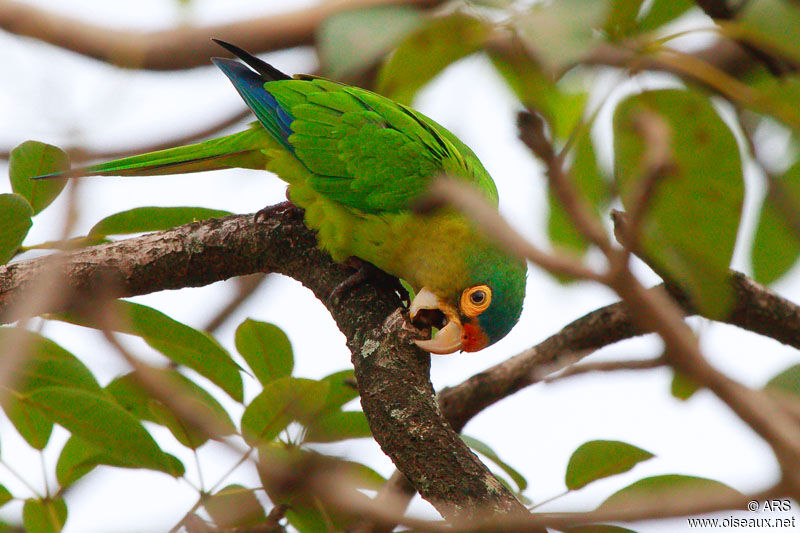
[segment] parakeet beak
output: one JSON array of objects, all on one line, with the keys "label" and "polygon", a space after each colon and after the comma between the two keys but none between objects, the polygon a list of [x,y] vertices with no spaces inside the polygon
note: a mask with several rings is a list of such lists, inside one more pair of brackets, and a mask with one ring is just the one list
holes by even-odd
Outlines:
[{"label": "parakeet beak", "polygon": [[463,329],[456,308],[443,301],[430,290],[423,287],[416,295],[410,305],[409,312],[412,321],[418,318],[426,311],[437,311],[444,316],[444,323],[437,333],[429,340],[415,340],[416,344],[422,349],[435,354],[449,354],[463,349]]}]

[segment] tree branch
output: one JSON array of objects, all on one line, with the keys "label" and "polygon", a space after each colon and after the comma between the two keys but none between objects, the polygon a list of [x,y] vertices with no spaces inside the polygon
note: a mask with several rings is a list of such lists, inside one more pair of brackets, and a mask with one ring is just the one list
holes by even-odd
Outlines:
[{"label": "tree branch", "polygon": [[[303,222],[302,211],[287,202],[271,207],[258,224],[252,215],[237,215],[197,222],[165,231],[32,260],[16,262],[0,267],[0,323],[24,318],[10,313],[24,307],[29,314],[62,310],[110,297],[128,297],[162,290],[204,285],[234,276],[269,271],[289,275],[307,286],[322,302],[352,273],[316,247],[316,236]],[[438,408],[429,378],[430,358],[410,341],[419,333],[408,326],[400,311],[400,298],[389,288],[363,283],[348,293],[348,298],[327,308],[348,340],[363,407],[376,440],[425,499],[431,502],[445,518],[468,520],[492,514],[524,514],[528,511],[485,467],[446,422]],[[44,272],[60,278],[61,299],[20,306]]]},{"label": "tree branch", "polygon": [[124,68],[155,70],[182,70],[207,65],[211,56],[220,54],[219,47],[210,41],[210,37],[236,41],[238,45],[255,53],[311,44],[318,28],[325,19],[340,11],[385,5],[410,5],[425,8],[440,4],[442,0],[332,0],[295,11],[247,19],[227,24],[200,26],[187,25],[169,29],[145,32],[103,27],[65,16],[13,0],[0,2],[0,28],[12,33],[41,40],[50,44]]}]

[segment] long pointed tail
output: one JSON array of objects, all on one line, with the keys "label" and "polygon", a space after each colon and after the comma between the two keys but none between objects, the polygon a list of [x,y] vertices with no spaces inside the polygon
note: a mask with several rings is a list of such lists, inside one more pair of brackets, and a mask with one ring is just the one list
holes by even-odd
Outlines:
[{"label": "long pointed tail", "polygon": [[229,168],[249,168],[263,170],[268,166],[268,159],[263,150],[276,143],[271,137],[259,124],[254,124],[249,129],[235,134],[194,144],[128,157],[107,162],[57,173],[38,176],[31,179],[68,178],[86,176],[145,176],[186,173]]}]

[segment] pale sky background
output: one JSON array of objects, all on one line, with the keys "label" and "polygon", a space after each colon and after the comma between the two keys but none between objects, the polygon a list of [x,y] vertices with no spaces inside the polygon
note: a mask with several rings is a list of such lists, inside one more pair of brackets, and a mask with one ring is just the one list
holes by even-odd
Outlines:
[{"label": "pale sky background", "polygon": [[[584,441],[595,439],[625,440],[657,455],[631,472],[598,482],[543,508],[549,511],[591,509],[619,488],[648,475],[679,473],[714,478],[746,493],[765,488],[777,481],[778,470],[770,449],[711,394],[702,390],[685,403],[669,395],[670,371],[661,369],[570,378],[555,384],[532,386],[478,415],[464,432],[482,440],[526,476],[531,486],[525,494],[536,503],[565,491],[563,477],[569,456]],[[11,147],[30,138],[59,145],[80,144],[100,150],[152,144],[216,122],[244,105],[225,77],[213,66],[178,72],[125,71],[30,40],[0,32],[0,61],[5,69],[0,89],[0,147]],[[450,129],[476,152],[498,184],[503,215],[539,246],[545,244],[546,199],[541,167],[516,138],[514,117],[519,106],[484,57],[471,57],[452,66],[421,92],[414,106]],[[75,234],[83,234],[102,217],[138,206],[198,205],[247,214],[284,199],[284,183],[268,173],[233,170],[175,177],[85,179],[80,188],[82,207]],[[187,484],[162,474],[102,467],[68,492],[69,515],[65,532],[163,531],[173,526],[193,504],[197,494]],[[294,346],[296,376],[317,378],[351,366],[344,339],[321,304],[295,281],[274,275],[216,336],[233,353],[234,328],[247,317],[276,323],[286,331]],[[588,284],[562,286],[540,270],[531,267],[523,319],[507,338],[480,353],[433,357],[432,378],[437,389],[454,384],[537,343],[585,313],[617,300],[609,290]],[[90,0],[27,0],[47,8],[110,27],[150,29],[171,27],[180,21],[215,23],[294,8],[312,2],[195,0],[185,12],[172,0],[98,2]],[[748,386],[760,387],[771,377],[799,360],[795,350],[728,326],[693,320],[711,364]],[[232,290],[226,282],[132,299],[198,328],[214,315]],[[103,385],[127,367],[96,333],[66,324],[47,324],[43,332],[87,362]],[[28,449],[5,418],[0,419],[2,458],[39,490],[44,486],[38,454]],[[373,441],[366,439],[323,447],[328,451],[362,460],[388,477],[394,468]],[[626,341],[602,350],[588,360],[657,357],[660,343],[651,338]],[[65,194],[37,218],[26,245],[57,237],[64,219]],[[237,459],[212,443],[199,451],[206,486],[211,486]],[[287,73],[312,71],[317,62],[311,51],[299,49],[262,56]],[[193,458],[162,428],[153,431],[166,451],[180,456],[194,484],[198,478]],[[797,269],[773,287],[791,300],[800,300]],[[52,472],[66,432],[58,431],[45,453],[46,471]],[[632,527],[641,531],[689,531],[684,518],[665,525],[639,524]],[[0,465],[0,481],[16,495],[27,497],[30,492]],[[741,237],[733,267],[748,272],[748,241]],[[130,338],[128,344],[135,353],[152,361],[161,360],[145,343]],[[759,203],[762,189],[756,178],[747,179],[747,206]],[[607,143],[610,107],[602,113],[595,134]],[[242,467],[227,482],[258,483],[252,471]],[[0,511],[1,516],[18,516],[22,502],[12,502]],[[430,516],[430,507],[416,500],[413,510]],[[752,211],[745,218],[744,235],[752,233]],[[246,396],[251,399],[259,389],[246,381]],[[7,179],[1,179],[0,192],[11,192]],[[643,278],[652,283],[656,278],[641,267]]]}]

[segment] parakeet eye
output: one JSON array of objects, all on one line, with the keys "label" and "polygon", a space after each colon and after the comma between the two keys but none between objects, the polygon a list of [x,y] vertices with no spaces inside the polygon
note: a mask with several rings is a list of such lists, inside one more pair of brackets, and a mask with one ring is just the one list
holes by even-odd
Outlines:
[{"label": "parakeet eye", "polygon": [[469,317],[475,317],[487,309],[491,302],[491,289],[485,285],[478,285],[467,289],[462,293],[461,300],[461,309],[464,314]]}]

